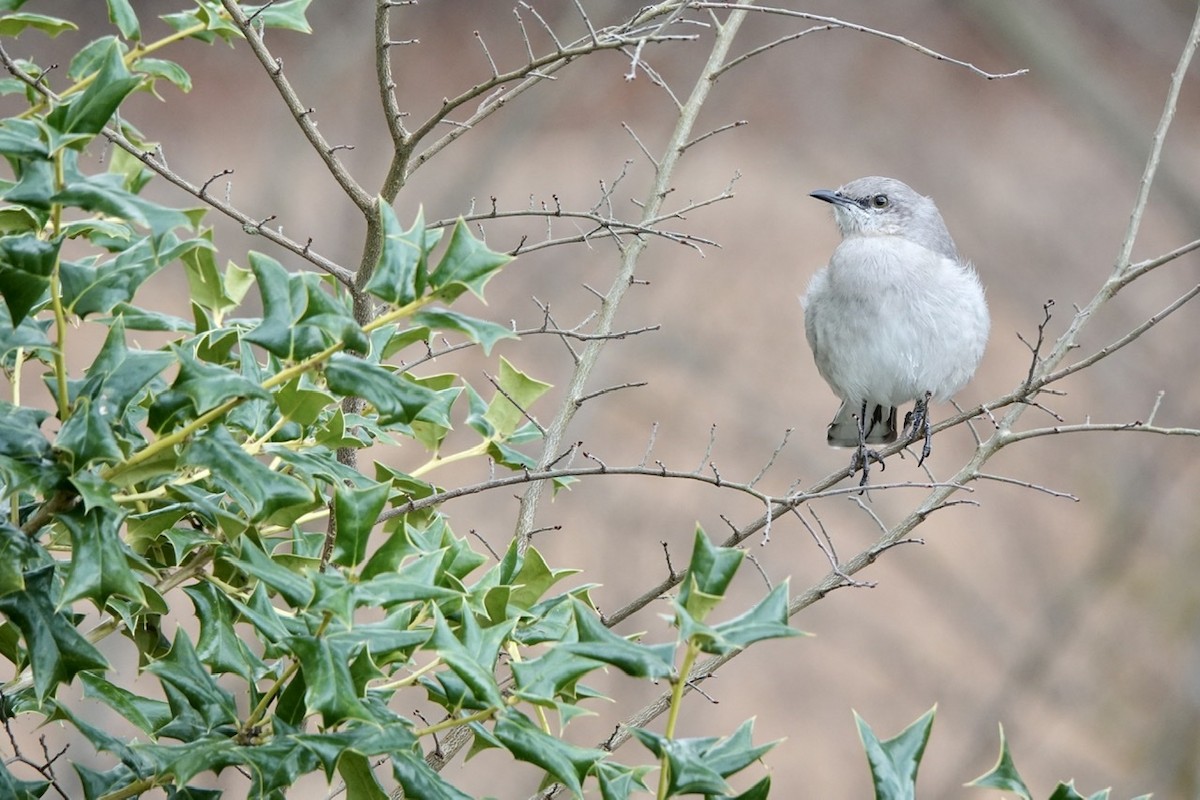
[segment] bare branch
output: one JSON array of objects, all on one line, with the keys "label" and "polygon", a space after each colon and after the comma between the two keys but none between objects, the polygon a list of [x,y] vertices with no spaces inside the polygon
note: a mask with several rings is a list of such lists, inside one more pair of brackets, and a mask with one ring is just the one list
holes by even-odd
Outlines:
[{"label": "bare branch", "polygon": [[326,141],[312,119],[312,109],[305,107],[283,73],[281,60],[272,56],[261,36],[236,0],[221,0],[222,4],[249,44],[251,49],[259,59],[306,138],[325,164],[331,174],[346,194],[366,217],[374,213],[374,199],[357,182],[336,157],[335,152]]},{"label": "bare branch", "polygon": [[1004,79],[1024,75],[1029,70],[1023,69],[1005,73],[991,73],[980,68],[971,63],[950,57],[899,35],[830,17],[782,8],[755,6],[745,6],[739,3],[729,2],[711,2],[704,1],[693,3],[693,7],[707,9],[724,9],[747,8],[756,12],[802,19],[819,23],[835,28],[850,30],[867,34],[900,44],[931,58],[966,68],[988,80]]},{"label": "bare branch", "polygon": [[1118,278],[1130,270],[1130,261],[1134,245],[1138,235],[1151,188],[1159,166],[1163,145],[1175,113],[1182,85],[1192,59],[1200,42],[1200,8],[1198,8],[1186,43],[1172,76],[1163,110],[1152,139],[1151,150],[1146,162],[1121,249],[1113,269],[1113,277]]}]

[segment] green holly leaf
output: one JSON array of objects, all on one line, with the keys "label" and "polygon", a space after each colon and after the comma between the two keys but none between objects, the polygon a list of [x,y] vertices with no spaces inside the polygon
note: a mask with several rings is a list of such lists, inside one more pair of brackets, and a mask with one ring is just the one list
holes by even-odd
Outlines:
[{"label": "green holly leaf", "polygon": [[249,256],[251,269],[258,283],[263,303],[263,318],[259,325],[244,336],[245,340],[259,345],[275,356],[285,360],[299,360],[316,354],[338,343],[345,344],[348,348],[362,352],[369,350],[369,342],[347,306],[326,291],[321,276],[308,272],[289,274],[277,260],[253,251]]},{"label": "green holly leaf", "polygon": [[510,708],[502,712],[497,719],[493,732],[496,738],[518,759],[541,767],[578,797],[582,795],[582,781],[591,769],[606,756],[604,751],[572,745],[560,738],[546,733],[520,712]]},{"label": "green holly leaf", "polygon": [[60,242],[47,242],[32,234],[0,237],[0,292],[8,308],[11,322],[14,326],[24,320],[32,308],[46,297],[52,273],[58,256]]},{"label": "green holly leaf", "polygon": [[[222,556],[239,569],[256,578],[270,590],[278,594],[291,606],[298,609],[307,608],[312,602],[316,593],[315,585],[310,575],[292,570],[277,561],[248,539],[243,538],[239,543],[240,549],[236,552],[230,547],[223,548]],[[260,617],[267,617],[266,608],[260,608],[257,613]],[[267,622],[266,630],[271,631],[278,623]],[[243,608],[243,615],[248,610]]]},{"label": "green holly leaf", "polygon": [[361,643],[333,642],[318,637],[295,637],[286,644],[300,661],[305,683],[304,701],[309,711],[320,713],[325,727],[330,728],[351,719],[374,721],[374,716],[360,698],[351,675],[349,664],[362,647]]},{"label": "green holly leaf", "polygon": [[429,275],[429,285],[444,302],[451,302],[468,289],[482,300],[485,285],[503,266],[512,260],[512,256],[490,250],[484,243],[471,234],[465,222],[460,218],[456,224],[446,251],[437,266]]},{"label": "green holly leaf", "polygon": [[656,680],[668,677],[674,673],[674,645],[670,643],[659,645],[644,645],[629,641],[615,634],[603,625],[595,613],[576,598],[572,598],[579,641],[560,645],[575,654],[582,655],[612,665],[631,676]]},{"label": "green holly leaf", "polygon": [[784,581],[770,591],[766,597],[745,613],[712,627],[712,631],[717,637],[718,646],[714,649],[703,648],[707,653],[722,654],[732,649],[743,649],[758,641],[803,635],[788,625],[788,582]]},{"label": "green holly leaf", "polygon": [[714,796],[705,800],[768,800],[771,782],[769,775],[760,780],[744,792],[740,793],[735,796],[724,795]]},{"label": "green holly leaf", "polygon": [[517,335],[511,328],[491,322],[474,318],[446,309],[424,309],[413,315],[412,321],[431,330],[454,331],[464,334],[472,341],[481,345],[485,355],[489,355],[494,344],[503,339],[517,339]]},{"label": "green holly leaf", "polygon": [[71,467],[76,472],[96,463],[114,463],[122,458],[123,454],[112,427],[114,423],[120,422],[120,418],[115,418],[109,414],[109,410],[103,403],[95,404],[85,395],[77,400],[70,416],[63,425],[55,442],[55,448],[69,454]]},{"label": "green holly leaf", "polygon": [[410,750],[392,753],[392,763],[394,776],[403,789],[405,797],[420,798],[424,800],[474,800],[471,796],[462,792],[441,777],[439,773],[433,770],[424,759],[421,753]]},{"label": "green holly leaf", "polygon": [[505,358],[501,356],[499,372],[495,379],[500,389],[490,403],[484,417],[493,431],[496,439],[505,439],[515,432],[526,420],[526,416],[534,402],[550,389],[552,385],[534,379],[517,369]]},{"label": "green holly leaf", "polygon": [[723,597],[744,556],[743,551],[735,548],[723,548],[713,545],[698,525],[695,533],[693,551],[687,574],[676,602],[697,622],[702,622]]},{"label": "green holly leaf", "polygon": [[634,736],[658,758],[667,758],[669,776],[668,787],[670,796],[688,794],[727,795],[732,791],[725,779],[745,768],[775,746],[776,742],[756,746],[752,744],[753,721],[747,721],[728,737],[721,739],[713,737],[674,739],[640,728],[630,729]]},{"label": "green holly leaf", "polygon": [[[936,705],[894,737],[882,742],[874,734],[867,723],[855,712],[856,725],[869,762],[877,800],[915,800],[917,772],[931,731],[936,710]],[[1031,800],[1025,793],[1026,800]]]},{"label": "green holly leaf", "polygon": [[602,760],[594,766],[594,771],[599,783],[602,800],[624,800],[641,793],[651,793],[643,778],[652,770],[647,766],[632,767]]},{"label": "green holly leaf", "polygon": [[106,416],[112,417],[114,423],[123,419],[130,403],[164,370],[176,361],[170,352],[131,350],[126,347],[126,322],[123,316],[112,321],[103,346],[87,371],[87,377],[78,392],[82,396],[95,399]]},{"label": "green holly leaf", "polygon": [[183,589],[193,603],[200,626],[200,633],[196,645],[197,656],[216,673],[233,673],[249,681],[254,681],[264,668],[263,662],[251,651],[235,630],[234,623],[238,621],[237,610],[222,591],[210,582],[199,582]]},{"label": "green holly leaf", "polygon": [[211,426],[194,439],[183,452],[183,463],[190,466],[204,467],[211,470],[210,482],[224,491],[243,509],[251,522],[271,520],[278,524],[290,525],[295,519],[313,508],[316,502],[313,490],[295,478],[273,470],[243,450],[224,426]]},{"label": "green holly leaf", "polygon": [[[189,289],[189,296],[193,303],[211,312],[215,326],[220,326],[227,312],[238,307],[255,281],[254,271],[240,267],[232,262],[228,262],[223,272],[217,267],[214,248],[198,247],[185,254],[182,258]],[[207,229],[201,236],[211,242],[213,232]]]},{"label": "green holly leaf", "polygon": [[141,39],[140,27],[135,13],[128,0],[107,0],[109,21],[115,25],[126,40],[137,41]]},{"label": "green holly leaf", "polygon": [[512,623],[508,622],[481,629],[473,614],[465,608],[458,632],[451,630],[445,619],[435,606],[434,615],[435,619],[434,632],[428,643],[429,648],[436,651],[470,692],[476,702],[495,707],[503,707],[504,701],[493,672],[500,650],[512,629]]},{"label": "green holly leaf", "polygon": [[[80,94],[54,109],[46,118],[47,123],[59,132],[66,135],[83,135],[89,139],[103,129],[126,96],[137,87],[141,79],[131,74],[124,63],[122,49],[118,42],[114,40],[105,48],[95,80]],[[86,140],[75,140],[69,145],[80,149]]]},{"label": "green holly leaf", "polygon": [[285,29],[303,33],[311,33],[312,29],[305,16],[307,9],[313,0],[286,0],[279,2],[254,6],[243,6],[244,13],[265,27]]},{"label": "green holly leaf", "polygon": [[117,595],[128,598],[141,605],[145,602],[141,584],[130,565],[132,555],[121,538],[121,524],[124,517],[102,509],[94,509],[82,514],[75,512],[59,515],[58,520],[67,528],[72,544],[70,565],[59,603],[64,607],[79,599],[90,598],[102,609],[112,595]]},{"label": "green holly leaf", "polygon": [[137,694],[115,685],[95,674],[85,672],[80,674],[80,680],[83,685],[85,697],[101,701],[118,713],[121,717],[134,725],[146,734],[153,734],[170,721],[172,713],[167,703]]},{"label": "green holly leaf", "polygon": [[67,20],[43,15],[23,12],[5,13],[0,17],[0,37],[17,37],[27,29],[38,30],[53,38],[66,31],[79,29],[76,24]]},{"label": "green holly leaf", "polygon": [[391,491],[389,483],[373,483],[360,488],[337,486],[334,495],[334,512],[336,536],[332,558],[333,562],[344,566],[353,567],[361,563],[365,557],[368,540]]},{"label": "green holly leaf", "polygon": [[450,428],[449,409],[460,390],[456,388],[434,391],[423,386],[399,372],[343,353],[337,353],[330,358],[324,371],[327,384],[331,390],[345,396],[358,396],[370,403],[378,412],[381,424],[388,425],[399,423],[408,424],[420,420]]},{"label": "green holly leaf", "polygon": [[177,632],[170,651],[166,656],[149,664],[145,669],[158,677],[165,688],[173,689],[179,699],[185,702],[209,731],[228,725],[236,725],[238,714],[237,704],[232,694],[218,684],[216,680],[200,660],[186,632],[181,627]]},{"label": "green holly leaf", "polygon": [[[1012,759],[1004,733],[1002,724],[1000,730],[1000,754],[997,763],[990,771],[966,784],[968,786],[994,789],[1015,794],[1024,800],[1032,800],[1030,792],[1020,776]],[[932,725],[932,715],[936,707],[912,725],[914,726],[929,717],[928,725]],[[860,735],[865,723],[860,723]],[[876,786],[880,785],[877,777]],[[915,764],[913,768],[915,777]]]},{"label": "green holly leaf", "polygon": [[371,764],[365,756],[351,750],[344,750],[338,762],[337,770],[346,787],[346,793],[348,800],[388,800],[389,794],[384,791],[374,773]]},{"label": "green holly leaf", "polygon": [[0,596],[0,610],[20,632],[24,640],[29,665],[32,671],[35,693],[39,702],[47,699],[59,683],[69,682],[81,671],[93,669],[107,670],[110,666],[100,652],[79,633],[66,614],[56,610],[56,604],[52,598],[54,564],[27,571],[24,575],[25,590]]},{"label": "green holly leaf", "polygon": [[269,399],[270,395],[256,382],[229,368],[197,360],[188,348],[172,345],[171,349],[180,368],[170,390],[161,392],[150,407],[148,421],[152,431],[161,432],[169,425],[190,417],[196,417],[230,400],[237,398]]},{"label": "green holly leaf", "polygon": [[407,231],[403,230],[391,206],[380,198],[377,202],[383,235],[383,241],[379,259],[365,287],[366,291],[395,306],[404,306],[424,294],[427,280],[427,258],[429,251],[438,243],[442,232],[436,229],[432,231],[425,229],[423,211],[419,210],[411,228]]},{"label": "green holly leaf", "polygon": [[0,795],[11,800],[35,800],[44,796],[45,791],[49,788],[51,782],[43,780],[24,780],[17,778],[10,773],[4,763],[0,762]]}]

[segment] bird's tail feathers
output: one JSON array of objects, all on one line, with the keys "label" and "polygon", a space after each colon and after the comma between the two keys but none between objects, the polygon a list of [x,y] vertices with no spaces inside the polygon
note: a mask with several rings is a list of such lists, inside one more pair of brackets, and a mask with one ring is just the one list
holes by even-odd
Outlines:
[{"label": "bird's tail feathers", "polygon": [[[859,443],[859,424],[858,417],[862,408],[861,404],[844,402],[827,429],[827,442],[832,447],[857,447]],[[887,444],[897,440],[897,408],[868,404],[865,443],[871,445]]]}]

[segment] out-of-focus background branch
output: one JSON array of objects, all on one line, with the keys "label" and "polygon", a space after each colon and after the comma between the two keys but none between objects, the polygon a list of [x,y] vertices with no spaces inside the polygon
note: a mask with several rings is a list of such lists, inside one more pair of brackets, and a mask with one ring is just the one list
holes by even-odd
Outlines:
[{"label": "out-of-focus background branch", "polygon": [[[1029,67],[1028,76],[994,82],[887,41],[844,30],[820,31],[764,52],[720,76],[696,133],[748,120],[689,149],[667,209],[720,195],[737,173],[736,197],[669,222],[670,229],[716,241],[720,248],[652,241],[615,324],[662,329],[608,344],[592,388],[646,381],[648,385],[598,397],[581,406],[570,435],[609,463],[638,463],[656,422],[654,458],[686,470],[700,461],[716,423],[710,458],[732,480],[753,477],[789,427],[796,430],[759,488],[774,495],[843,467],[845,454],[824,447],[824,424],[835,403],[804,348],[797,295],[836,243],[836,230],[807,192],[869,174],[893,174],[936,199],[963,253],[974,260],[988,288],[994,333],[978,377],[957,398],[966,408],[1013,389],[1028,371],[1029,351],[1016,335],[1034,336],[1046,299],[1057,301],[1047,333],[1052,340],[1111,271],[1168,80],[1195,8],[1183,0],[966,3],[924,0],[898,4],[813,0],[803,8],[894,33],[996,73]],[[767,758],[779,796],[859,797],[871,790],[849,709],[857,709],[882,735],[897,731],[936,701],[940,712],[920,778],[926,796],[961,796],[961,783],[991,767],[1002,721],[1022,773],[1039,794],[1069,775],[1087,792],[1112,784],[1116,796],[1191,797],[1200,787],[1200,592],[1192,574],[1200,554],[1195,440],[1099,434],[1032,440],[1000,453],[988,470],[1077,496],[1079,503],[996,481],[976,486],[974,506],[938,511],[917,531],[926,544],[894,549],[862,575],[877,587],[839,590],[793,619],[820,638],[767,643],[730,664],[687,704],[680,724],[735,722],[757,711],[756,739],[789,738]],[[449,146],[410,179],[396,202],[399,217],[452,218],[474,207],[590,209],[624,174],[610,200],[619,217],[633,220],[651,173],[639,142],[655,153],[674,123],[675,108],[651,73],[681,96],[708,48],[673,42],[639,54],[650,69],[629,82],[630,54],[606,53],[567,67]],[[126,113],[148,137],[162,142],[170,167],[196,184],[229,169],[209,190],[257,220],[273,215],[289,237],[346,266],[357,263],[364,223],[296,127],[250,50],[182,43],[172,54],[196,80],[191,96],[138,97]],[[681,563],[697,519],[715,536],[762,513],[756,501],[685,482],[614,477],[582,484],[540,509],[535,542],[553,564],[587,565],[600,609],[611,611],[667,575],[662,540]],[[328,142],[355,146],[337,154],[364,186],[387,174],[392,150],[374,79],[372,3],[314,3],[315,37],[274,34],[267,41]],[[393,70],[406,126],[493,73],[474,31],[478,30],[502,73],[525,58],[526,46],[509,4],[446,1],[394,8],[395,37],[421,42],[395,48]],[[1065,422],[1142,420],[1163,390],[1156,423],[1165,427],[1196,425],[1200,349],[1193,346],[1200,311],[1187,305],[1124,351],[1062,382],[1067,395],[1039,398]],[[596,234],[585,247],[549,247],[523,256],[491,285],[486,315],[528,328],[542,324],[545,306],[568,329],[597,308],[590,286],[608,286],[617,256],[609,237]],[[1134,259],[1149,258],[1197,238],[1200,222],[1200,107],[1193,79],[1184,92]],[[1080,343],[1086,354],[1122,336],[1197,283],[1198,259],[1193,253],[1148,275],[1107,306]],[[784,517],[755,556],[768,577],[806,587],[828,571],[828,560],[797,520]],[[835,497],[816,507],[840,555],[858,553],[879,535],[875,521],[853,501]],[[518,507],[491,494],[459,500],[454,523],[503,547]],[[496,248],[587,232],[592,222],[550,217],[480,223]],[[561,385],[572,357],[555,336],[497,345],[519,367]],[[498,781],[486,752],[447,774],[467,791],[518,796],[536,787],[532,769]],[[962,426],[939,435],[930,468],[944,480],[974,447]],[[734,56],[780,38],[788,22],[760,15],[746,22]],[[890,526],[922,495],[876,492],[865,507]],[[557,31],[588,33],[572,3],[534,4]],[[272,245],[216,219],[223,255]],[[591,745],[612,733],[608,717],[574,723],[572,737]],[[594,11],[597,25],[629,17],[640,2],[614,2]],[[892,458],[886,480],[926,480],[912,461]],[[661,625],[653,605],[617,628],[624,634]],[[486,480],[485,466],[447,467],[447,483]],[[156,277],[166,308],[182,277],[169,271]],[[19,45],[73,52],[67,36],[54,41],[22,39]],[[453,353],[453,369],[480,378],[469,353]],[[95,4],[93,26],[78,37],[94,37],[106,27],[103,4]],[[744,569],[747,597],[762,594],[761,577]],[[623,693],[627,714],[653,696]],[[532,411],[548,422],[553,396]],[[1033,408],[1023,422],[1056,421]],[[404,464],[404,452],[367,455]],[[151,190],[179,203],[165,183]]]}]

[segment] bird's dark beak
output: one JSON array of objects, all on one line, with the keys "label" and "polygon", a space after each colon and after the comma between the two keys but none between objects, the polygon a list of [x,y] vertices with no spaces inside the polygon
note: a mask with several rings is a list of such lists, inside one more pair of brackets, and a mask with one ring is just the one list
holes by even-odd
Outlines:
[{"label": "bird's dark beak", "polygon": [[855,201],[841,194],[834,190],[824,189],[819,189],[810,193],[811,197],[836,205],[839,205],[848,207],[858,205]]}]

